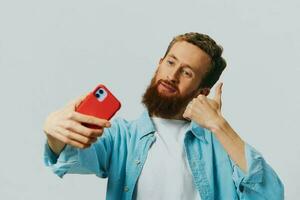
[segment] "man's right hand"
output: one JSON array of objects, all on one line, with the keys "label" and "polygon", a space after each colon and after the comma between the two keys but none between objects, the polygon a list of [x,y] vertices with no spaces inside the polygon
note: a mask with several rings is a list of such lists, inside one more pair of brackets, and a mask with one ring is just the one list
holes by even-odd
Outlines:
[{"label": "man's right hand", "polygon": [[[43,130],[47,136],[49,146],[58,156],[66,144],[72,145],[72,146],[80,148],[86,148],[88,147],[97,140],[97,137],[102,136],[104,127],[110,127],[110,123],[107,119],[102,119],[92,116],[82,114],[75,111],[78,106],[84,99],[88,95],[84,95],[73,101],[72,101],[60,110],[50,113],[46,119],[43,128]],[[101,127],[100,129],[93,129],[82,125],[82,123],[94,125]]]}]

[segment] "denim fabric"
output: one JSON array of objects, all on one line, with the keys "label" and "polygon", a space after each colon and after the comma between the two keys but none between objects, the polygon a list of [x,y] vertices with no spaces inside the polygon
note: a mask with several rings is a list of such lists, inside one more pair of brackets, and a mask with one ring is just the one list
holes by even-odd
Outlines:
[{"label": "denim fabric", "polygon": [[[135,188],[137,181],[147,157],[147,153],[152,144],[155,140],[154,132],[155,128],[147,110],[137,120],[131,121],[127,121],[121,118],[113,119],[111,128],[106,128],[103,135],[90,147],[86,149],[78,149],[68,145],[64,149],[58,157],[52,152],[47,143],[45,144],[44,159],[46,165],[52,169],[54,173],[61,177],[67,174],[94,174],[99,177],[108,179],[106,198],[108,200],[126,200],[135,199]],[[284,199],[284,190],[283,185],[279,178],[272,168],[268,165],[260,153],[246,143],[245,150],[248,170],[245,174],[231,159],[220,143],[210,131],[201,127],[196,123],[192,121],[189,126],[184,139],[184,145],[195,186],[199,192],[202,200],[233,200],[237,199],[246,200],[258,200],[262,199],[279,200]]]}]

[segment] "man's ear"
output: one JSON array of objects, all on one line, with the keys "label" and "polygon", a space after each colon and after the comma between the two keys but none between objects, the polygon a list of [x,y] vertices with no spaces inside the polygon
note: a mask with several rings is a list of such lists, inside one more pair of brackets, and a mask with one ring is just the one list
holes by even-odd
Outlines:
[{"label": "man's ear", "polygon": [[197,96],[200,94],[207,96],[208,96],[210,92],[210,88],[206,87],[207,88],[199,88],[197,94]]}]

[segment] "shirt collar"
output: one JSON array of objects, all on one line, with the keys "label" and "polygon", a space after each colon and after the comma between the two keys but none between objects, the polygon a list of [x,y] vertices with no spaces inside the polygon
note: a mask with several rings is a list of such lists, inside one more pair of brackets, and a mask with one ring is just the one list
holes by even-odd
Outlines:
[{"label": "shirt collar", "polygon": [[145,110],[137,120],[137,127],[139,131],[138,130],[139,138],[140,139],[141,139],[145,136],[149,134],[153,134],[156,130],[156,129],[151,119],[147,110]]},{"label": "shirt collar", "polygon": [[[141,139],[145,136],[151,134],[153,134],[156,130],[152,120],[151,119],[147,110],[145,110],[137,120],[137,126],[138,130],[141,130],[137,133],[139,134],[139,139]],[[195,137],[204,142],[206,142],[207,141],[205,132],[204,128],[200,126],[200,125],[193,121],[191,121],[188,129],[187,132],[191,132]]]},{"label": "shirt collar", "polygon": [[193,121],[192,120],[189,127],[189,131],[191,131],[195,137],[204,142],[207,142],[206,134],[205,133],[205,129],[195,122]]}]

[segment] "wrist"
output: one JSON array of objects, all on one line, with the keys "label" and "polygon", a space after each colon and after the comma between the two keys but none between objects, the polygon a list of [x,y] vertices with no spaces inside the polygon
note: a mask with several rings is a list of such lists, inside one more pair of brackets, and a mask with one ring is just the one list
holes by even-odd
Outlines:
[{"label": "wrist", "polygon": [[228,124],[227,120],[222,117],[221,117],[216,121],[215,125],[211,130],[219,140],[226,140],[230,139],[232,141],[230,142],[236,143],[243,144],[244,142],[240,137],[233,129],[229,123]]},{"label": "wrist", "polygon": [[64,142],[60,141],[52,136],[48,134],[46,134],[47,136],[47,141],[48,145],[53,152],[57,155],[59,155],[62,150],[63,150],[66,145]]},{"label": "wrist", "polygon": [[210,128],[211,132],[212,132],[216,134],[221,133],[219,132],[223,132],[231,127],[229,125],[228,123],[225,118],[224,118],[221,116],[217,118],[214,123],[212,127]]}]

